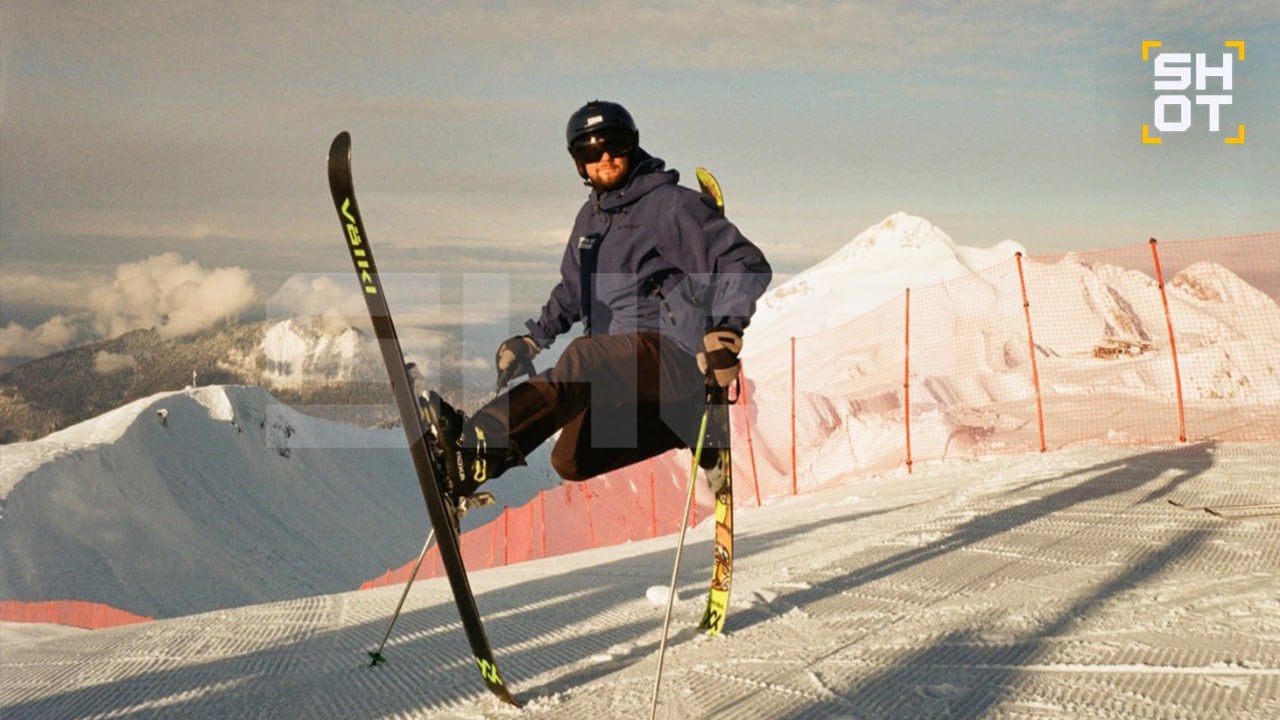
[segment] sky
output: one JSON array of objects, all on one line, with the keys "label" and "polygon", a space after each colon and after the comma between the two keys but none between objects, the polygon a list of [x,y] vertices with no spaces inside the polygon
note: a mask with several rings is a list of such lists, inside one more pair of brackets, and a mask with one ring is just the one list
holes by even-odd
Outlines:
[{"label": "sky", "polygon": [[[571,220],[586,194],[564,149],[563,127],[571,111],[595,97],[620,101],[636,116],[643,146],[691,179],[694,166],[708,165],[722,180],[731,218],[770,255],[780,281],[831,254],[864,229],[898,210],[925,217],[965,246],[987,246],[1012,238],[1033,254],[1268,231],[1280,227],[1273,177],[1280,162],[1280,13],[1273,2],[1159,2],[1140,9],[1121,2],[995,3],[820,2],[626,3],[35,2],[8,0],[0,15],[0,363],[33,357],[130,329],[155,327],[174,336],[230,319],[285,315],[303,308],[349,305],[355,288],[325,181],[325,153],[337,131],[352,132],[357,191],[381,269],[443,297],[486,298],[469,318],[499,324],[537,312],[553,282]],[[1143,145],[1140,130],[1155,113],[1154,63],[1140,56],[1144,40],[1161,40],[1161,52],[1205,53],[1215,65],[1229,39],[1246,41],[1219,133],[1209,132],[1206,106],[1193,106],[1191,129]],[[1224,143],[1238,123],[1248,125],[1245,144]]]}]

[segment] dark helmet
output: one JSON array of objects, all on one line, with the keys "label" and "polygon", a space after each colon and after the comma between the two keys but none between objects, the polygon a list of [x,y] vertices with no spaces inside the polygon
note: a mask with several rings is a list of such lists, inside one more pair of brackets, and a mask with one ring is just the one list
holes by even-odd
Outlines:
[{"label": "dark helmet", "polygon": [[620,152],[631,154],[638,148],[639,134],[633,119],[624,107],[614,102],[593,100],[572,114],[566,128],[566,140],[569,153],[574,160],[579,174],[584,180],[588,177],[584,164],[598,158],[600,149],[608,149],[613,156]]},{"label": "dark helmet", "polygon": [[627,110],[620,104],[608,101],[593,100],[574,112],[569,119],[566,130],[566,144],[570,146],[578,139],[592,132],[610,129],[626,131],[634,135],[634,140],[638,144],[638,130],[633,119]]}]

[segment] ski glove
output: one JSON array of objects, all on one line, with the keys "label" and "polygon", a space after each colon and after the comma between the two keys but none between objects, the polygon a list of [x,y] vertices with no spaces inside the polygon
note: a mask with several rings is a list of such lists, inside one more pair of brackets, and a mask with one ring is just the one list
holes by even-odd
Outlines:
[{"label": "ski glove", "polygon": [[536,372],[531,360],[541,349],[529,334],[510,338],[500,344],[495,355],[495,362],[498,377],[497,384],[499,388],[503,387],[516,377],[526,374],[531,376]]},{"label": "ski glove", "polygon": [[696,358],[699,369],[707,376],[707,382],[727,389],[738,379],[740,368],[738,357],[742,347],[742,337],[737,331],[726,328],[716,328],[706,334]]}]

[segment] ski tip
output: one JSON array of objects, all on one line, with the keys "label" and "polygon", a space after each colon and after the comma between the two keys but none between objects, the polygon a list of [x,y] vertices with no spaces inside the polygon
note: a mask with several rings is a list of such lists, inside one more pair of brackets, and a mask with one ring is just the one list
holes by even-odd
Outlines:
[{"label": "ski tip", "polygon": [[721,214],[724,215],[724,198],[718,182],[714,175],[704,167],[697,167],[695,173],[704,201],[710,206]]},{"label": "ski tip", "polygon": [[329,152],[329,157],[331,161],[338,157],[344,157],[350,152],[351,144],[351,136],[349,132],[344,130],[337,134],[331,144]]},{"label": "ski tip", "polygon": [[385,657],[380,652],[370,651],[366,654],[371,658],[370,667],[374,667],[378,665],[386,662]]}]

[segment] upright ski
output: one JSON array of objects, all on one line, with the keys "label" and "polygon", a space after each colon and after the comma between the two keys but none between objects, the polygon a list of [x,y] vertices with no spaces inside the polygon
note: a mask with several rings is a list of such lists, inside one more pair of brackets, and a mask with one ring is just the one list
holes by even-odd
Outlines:
[{"label": "upright ski", "polygon": [[478,611],[461,556],[458,535],[453,521],[454,509],[440,490],[437,480],[445,472],[428,446],[426,436],[429,431],[414,391],[355,197],[351,169],[351,139],[349,133],[341,132],[332,142],[328,157],[329,184],[347,246],[366,301],[367,307],[381,350],[409,446],[410,453],[438,546],[466,635],[482,678],[490,691],[505,702],[518,707],[522,704],[512,695],[499,672]]},{"label": "upright ski", "polygon": [[[733,537],[732,462],[730,440],[729,391],[716,387],[709,392],[708,433],[713,441],[709,445],[714,463],[707,471],[715,492],[715,529],[713,567],[707,604],[698,629],[712,636],[720,634],[726,619],[732,579]],[[723,215],[724,199],[717,180],[707,169],[699,167],[695,172],[705,200]]]}]

